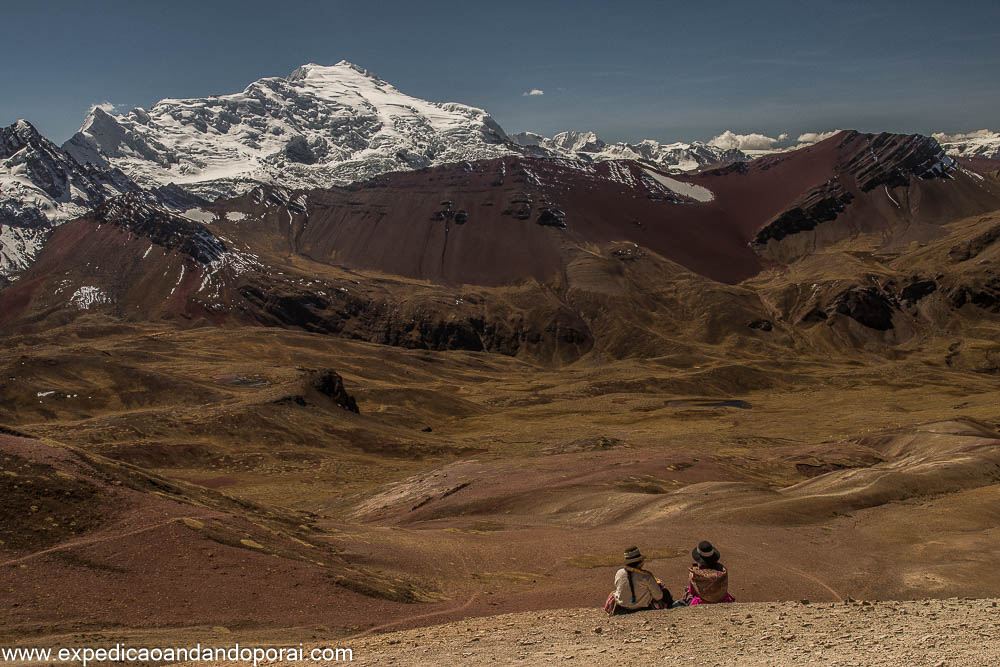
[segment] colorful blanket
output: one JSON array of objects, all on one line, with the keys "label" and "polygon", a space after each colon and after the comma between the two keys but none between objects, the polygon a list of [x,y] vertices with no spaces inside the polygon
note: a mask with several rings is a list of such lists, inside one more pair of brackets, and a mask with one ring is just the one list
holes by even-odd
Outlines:
[{"label": "colorful blanket", "polygon": [[689,584],[687,597],[691,605],[709,603],[731,602],[735,600],[728,593],[728,573],[726,569],[717,570],[692,566],[689,570]]}]

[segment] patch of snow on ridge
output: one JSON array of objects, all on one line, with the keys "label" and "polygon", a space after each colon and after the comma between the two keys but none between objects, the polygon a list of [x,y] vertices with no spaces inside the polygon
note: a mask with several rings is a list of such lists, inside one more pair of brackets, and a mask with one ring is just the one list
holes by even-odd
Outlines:
[{"label": "patch of snow on ridge", "polygon": [[699,202],[708,202],[714,200],[714,194],[708,189],[702,186],[683,182],[658,173],[650,170],[644,170],[646,174],[665,187],[675,193],[695,200]]},{"label": "patch of snow on ridge", "polygon": [[48,234],[48,230],[13,226],[0,223],[0,275],[7,276],[27,268],[31,263],[41,248]]},{"label": "patch of snow on ridge", "polygon": [[194,208],[186,210],[182,215],[184,217],[193,221],[205,224],[210,224],[216,219],[216,215],[213,213],[200,208]]},{"label": "patch of snow on ridge", "polygon": [[901,208],[899,203],[896,199],[892,197],[891,193],[889,192],[888,185],[884,185],[885,191],[886,194],[889,199],[897,208]]},{"label": "patch of snow on ridge", "polygon": [[110,303],[110,300],[103,290],[94,286],[81,286],[70,298],[70,303],[82,310],[86,310],[96,305],[100,305]]},{"label": "patch of snow on ridge", "polygon": [[226,220],[236,222],[246,219],[248,217],[246,213],[237,211],[231,211],[226,213]]}]

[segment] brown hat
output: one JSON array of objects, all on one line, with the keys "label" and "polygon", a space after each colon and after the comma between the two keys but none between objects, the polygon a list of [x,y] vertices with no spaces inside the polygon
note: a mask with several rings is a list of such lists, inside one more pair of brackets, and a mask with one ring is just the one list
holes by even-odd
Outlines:
[{"label": "brown hat", "polygon": [[692,550],[692,557],[697,564],[704,565],[715,564],[721,557],[720,553],[709,541],[702,541]]},{"label": "brown hat", "polygon": [[626,565],[630,565],[641,562],[645,559],[637,546],[631,546],[624,552],[625,562]]}]

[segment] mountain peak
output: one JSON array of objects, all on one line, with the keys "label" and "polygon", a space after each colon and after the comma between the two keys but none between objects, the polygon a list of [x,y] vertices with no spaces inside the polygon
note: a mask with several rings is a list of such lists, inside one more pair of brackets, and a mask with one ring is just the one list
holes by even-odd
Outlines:
[{"label": "mountain peak", "polygon": [[578,131],[572,130],[558,133],[552,137],[552,141],[558,146],[564,149],[575,151],[588,152],[599,151],[604,148],[607,144],[600,139],[593,131]]},{"label": "mountain peak", "polygon": [[359,74],[367,78],[377,81],[382,81],[381,79],[368,70],[346,60],[342,60],[333,65],[321,65],[314,63],[309,63],[299,66],[286,77],[287,81],[291,82],[342,75],[349,71]]},{"label": "mountain peak", "polygon": [[26,120],[21,119],[6,128],[0,127],[0,158],[5,158],[9,157],[29,144],[37,144],[45,140],[33,125]]},{"label": "mountain peak", "polygon": [[28,121],[24,119],[20,119],[10,127],[19,132],[26,132],[35,134],[39,134],[38,133],[37,129]]},{"label": "mountain peak", "polygon": [[24,119],[20,119],[6,128],[0,128],[0,131],[10,136],[15,136],[19,139],[21,143],[26,143],[34,139],[40,139],[41,135],[38,131],[31,123]]},{"label": "mountain peak", "polygon": [[408,95],[358,65],[343,60],[333,65],[303,64],[285,77],[264,77],[233,94],[186,99],[162,99],[147,110],[136,109],[124,115],[111,116],[96,108],[64,148],[81,163],[112,165],[133,176],[140,185],[151,187],[172,183],[207,198],[244,191],[254,182],[279,182],[296,187],[317,187],[363,180],[385,172],[418,169],[435,164],[491,158],[515,152],[502,129],[485,111],[459,104],[431,102]]}]

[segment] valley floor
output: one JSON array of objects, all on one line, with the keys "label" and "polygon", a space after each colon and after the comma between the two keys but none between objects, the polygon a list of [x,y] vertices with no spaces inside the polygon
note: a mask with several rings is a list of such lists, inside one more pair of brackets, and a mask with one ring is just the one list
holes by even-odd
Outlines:
[{"label": "valley floor", "polygon": [[[731,592],[766,615],[779,599],[838,605],[846,598],[894,600],[1000,595],[994,557],[1000,540],[1000,406],[995,376],[962,368],[945,347],[933,343],[897,360],[733,358],[723,352],[547,368],[491,354],[407,350],[264,328],[169,330],[111,326],[96,322],[34,337],[13,338],[1,353],[0,420],[13,434],[0,437],[0,489],[7,521],[0,523],[0,584],[11,604],[0,611],[0,643],[44,645],[58,636],[78,646],[124,640],[135,646],[201,641],[272,643],[335,640],[451,622],[491,629],[500,613],[527,627],[554,609],[591,608],[568,626],[591,633],[626,546],[639,544],[651,570],[679,595],[692,546],[706,538],[718,545],[731,572]],[[336,369],[361,413],[341,409],[335,390],[323,392],[319,369]],[[939,619],[899,616],[938,633],[956,614],[943,604]],[[667,619],[736,613],[690,610]],[[731,638],[750,631],[746,623],[726,631]],[[644,616],[608,625],[629,629]],[[836,606],[837,614],[874,614]]]}]

